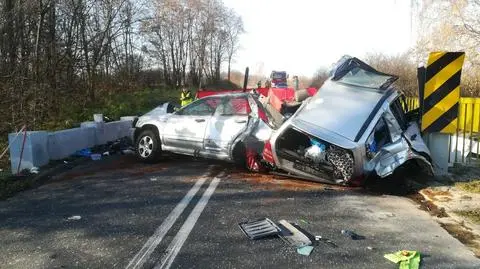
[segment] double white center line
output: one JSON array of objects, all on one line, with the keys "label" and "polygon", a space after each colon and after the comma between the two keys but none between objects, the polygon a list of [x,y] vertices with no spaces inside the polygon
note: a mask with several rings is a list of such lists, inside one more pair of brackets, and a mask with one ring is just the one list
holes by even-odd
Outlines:
[{"label": "double white center line", "polygon": [[[155,249],[161,242],[167,233],[205,182],[210,171],[210,168],[207,173],[199,179],[172,211],[154,233],[147,241],[141,249],[132,259],[126,267],[128,269],[141,268],[148,259]],[[165,255],[155,268],[169,268],[173,262],[197,221],[215,190],[221,180],[216,176],[211,182],[209,186],[202,196],[174,238],[168,247]]]},{"label": "double white center line", "polygon": [[214,192],[220,180],[217,177],[213,179],[208,188],[203,195],[178,232],[175,237],[170,244],[167,249],[167,254],[162,258],[161,263],[158,264],[153,268],[158,269],[166,269],[170,267],[190,233],[198,219],[208,202],[210,198]]}]

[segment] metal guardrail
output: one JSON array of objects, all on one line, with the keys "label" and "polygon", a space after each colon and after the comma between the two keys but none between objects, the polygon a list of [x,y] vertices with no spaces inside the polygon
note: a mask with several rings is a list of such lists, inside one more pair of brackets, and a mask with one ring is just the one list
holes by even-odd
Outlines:
[{"label": "metal guardrail", "polygon": [[[456,134],[450,135],[449,144],[450,152],[449,163],[457,163],[477,165],[480,164],[480,98],[464,97],[460,99],[459,106],[459,113]],[[410,111],[419,107],[419,102],[418,97],[406,97],[406,111]]]}]

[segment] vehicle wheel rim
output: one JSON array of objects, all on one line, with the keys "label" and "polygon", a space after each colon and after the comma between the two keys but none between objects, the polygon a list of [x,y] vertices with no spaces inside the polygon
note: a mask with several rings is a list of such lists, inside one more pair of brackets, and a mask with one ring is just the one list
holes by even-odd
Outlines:
[{"label": "vehicle wheel rim", "polygon": [[153,150],[153,139],[149,136],[143,136],[139,142],[138,147],[138,151],[139,155],[143,158],[147,158],[152,154]]}]

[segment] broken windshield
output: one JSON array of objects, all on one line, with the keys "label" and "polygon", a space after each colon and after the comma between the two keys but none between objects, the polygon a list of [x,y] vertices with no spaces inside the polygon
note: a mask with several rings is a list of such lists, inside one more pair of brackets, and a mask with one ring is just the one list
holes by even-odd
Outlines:
[{"label": "broken windshield", "polygon": [[383,85],[390,81],[393,77],[389,75],[379,74],[371,72],[364,70],[359,67],[354,67],[341,78],[337,81],[352,85],[357,86],[372,88],[382,88]]},{"label": "broken windshield", "polygon": [[348,56],[344,56],[336,64],[331,72],[333,81],[338,81],[347,84],[356,86],[372,88],[377,89],[385,89],[391,84],[399,78],[393,75],[383,73],[376,70],[374,68],[363,62],[357,58]]}]

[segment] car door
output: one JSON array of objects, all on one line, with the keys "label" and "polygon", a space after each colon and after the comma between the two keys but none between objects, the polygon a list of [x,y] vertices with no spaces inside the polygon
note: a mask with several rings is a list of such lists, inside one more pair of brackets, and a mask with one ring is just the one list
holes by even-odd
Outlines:
[{"label": "car door", "polygon": [[209,123],[205,134],[204,147],[206,151],[213,152],[222,155],[228,154],[229,149],[235,139],[242,131],[246,130],[249,118],[250,106],[246,97],[247,96],[224,96],[221,101],[214,115],[211,119]]},{"label": "car door", "polygon": [[[412,134],[410,138],[405,138],[409,135],[407,131],[409,124],[408,124],[399,99],[397,99],[392,102],[388,110],[385,111],[380,119],[377,123],[372,133],[367,140],[366,149],[367,147],[367,158],[372,159],[366,164],[370,167],[369,171],[375,169],[376,173],[381,177],[387,176],[393,173],[395,169],[399,167],[410,159],[414,158],[415,153],[411,150],[415,150],[410,140],[411,138],[416,139]],[[419,133],[418,134],[417,141],[419,145],[423,142]]]},{"label": "car door", "polygon": [[208,97],[196,101],[184,107],[172,115],[167,121],[163,133],[163,143],[166,148],[171,151],[189,154],[193,154],[197,151],[202,150],[204,141],[205,131],[219,102],[220,98],[216,97]]}]

